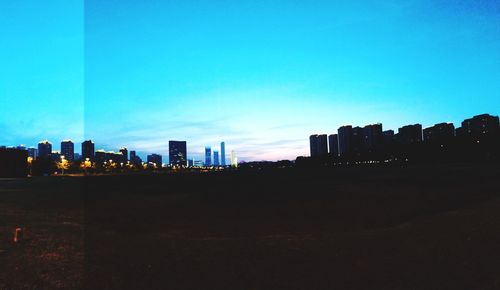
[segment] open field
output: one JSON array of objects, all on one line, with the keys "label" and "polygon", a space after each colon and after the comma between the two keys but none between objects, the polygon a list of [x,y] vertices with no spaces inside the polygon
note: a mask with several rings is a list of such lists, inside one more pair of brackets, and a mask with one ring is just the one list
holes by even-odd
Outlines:
[{"label": "open field", "polygon": [[[388,168],[374,168],[322,171],[289,170],[200,174],[150,175],[33,178],[22,180],[0,180],[0,289],[310,289],[500,289],[500,169],[476,165],[435,167],[428,170]],[[11,234],[17,226],[25,227],[27,240],[19,245],[11,243]]]}]

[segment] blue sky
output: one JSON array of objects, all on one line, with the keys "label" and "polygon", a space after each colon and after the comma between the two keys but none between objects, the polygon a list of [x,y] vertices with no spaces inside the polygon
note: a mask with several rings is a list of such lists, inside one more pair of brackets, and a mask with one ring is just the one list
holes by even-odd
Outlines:
[{"label": "blue sky", "polygon": [[426,126],[443,121],[458,122],[471,115],[487,112],[498,115],[500,110],[500,3],[496,1],[360,1],[352,4],[347,1],[228,1],[90,0],[86,1],[62,0],[44,3],[33,1],[0,4],[0,29],[4,40],[0,44],[0,98],[0,144],[13,145],[20,143],[33,145],[43,138],[57,143],[67,137],[79,142],[85,138],[92,138],[100,149],[116,150],[123,145],[142,154],[153,153],[168,154],[168,140],[188,140],[188,155],[201,158],[204,146],[226,141],[226,151],[235,150],[242,160],[289,159],[308,154],[308,136],[313,133],[332,133],[343,124],[361,125],[381,121],[386,129],[395,129],[406,124],[419,122]]}]

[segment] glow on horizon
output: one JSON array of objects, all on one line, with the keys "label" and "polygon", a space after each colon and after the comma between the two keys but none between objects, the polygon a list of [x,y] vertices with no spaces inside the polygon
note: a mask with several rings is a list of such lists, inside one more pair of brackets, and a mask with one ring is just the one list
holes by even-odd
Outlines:
[{"label": "glow on horizon", "polygon": [[464,118],[483,113],[500,114],[500,2],[492,0],[479,2],[430,0],[366,1],[351,3],[343,1],[246,1],[228,2],[200,1],[106,1],[58,0],[47,2],[28,0],[20,2],[3,1],[0,5],[0,30],[4,39],[0,46],[0,99],[0,145],[26,144],[29,148],[45,138],[58,145],[62,139],[74,139],[76,152],[81,141],[91,138],[99,149],[116,150],[124,146],[144,157],[152,152],[168,156],[168,140],[187,140],[189,158],[203,159],[205,146],[226,142],[227,152],[236,151],[240,161],[289,159],[308,154],[308,136],[315,133],[333,134],[343,124],[360,125],[382,123],[385,129],[395,129],[407,124],[420,123],[425,127],[450,120],[457,126]]}]

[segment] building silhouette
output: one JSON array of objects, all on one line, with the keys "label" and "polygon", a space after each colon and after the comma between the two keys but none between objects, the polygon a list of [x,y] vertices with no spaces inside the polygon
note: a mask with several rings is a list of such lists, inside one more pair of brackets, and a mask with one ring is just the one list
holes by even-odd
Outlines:
[{"label": "building silhouette", "polygon": [[63,140],[61,143],[61,155],[63,155],[66,160],[70,161],[74,161],[74,143],[70,140]]},{"label": "building silhouette", "polygon": [[309,138],[310,142],[310,155],[311,157],[315,157],[319,155],[318,152],[318,136],[316,133],[315,135],[311,135]]},{"label": "building silhouette", "polygon": [[461,127],[457,131],[457,135],[461,137],[468,137],[477,138],[494,134],[496,134],[500,131],[499,126],[499,116],[494,116],[487,114],[481,114],[465,120],[461,123]]},{"label": "building silhouette", "polygon": [[138,166],[142,164],[142,160],[137,154],[135,150],[131,150],[130,153],[130,163],[136,166]]},{"label": "building silhouette", "polygon": [[32,147],[31,147],[27,149],[28,153],[28,156],[34,159],[36,159],[38,156],[38,150],[36,148]]},{"label": "building silhouette", "polygon": [[339,155],[343,155],[348,154],[351,152],[353,132],[353,129],[351,125],[346,125],[339,128],[338,129],[338,137],[339,151]]},{"label": "building silhouette", "polygon": [[398,129],[398,133],[396,136],[396,138],[399,144],[403,144],[405,145],[409,144],[420,143],[422,140],[422,125],[420,124],[415,124],[413,125],[407,125],[402,127]]},{"label": "building silhouette", "polygon": [[169,141],[169,164],[173,166],[187,166],[187,142],[185,141]]},{"label": "building silhouette", "polygon": [[147,163],[150,164],[154,164],[157,168],[161,168],[163,163],[162,162],[162,155],[156,154],[152,154],[147,156]]},{"label": "building silhouette", "polygon": [[128,149],[125,147],[123,147],[119,149],[119,151],[122,155],[122,162],[125,163],[128,161],[129,161],[128,153]]},{"label": "building silhouette", "polygon": [[211,147],[207,146],[206,148],[205,146],[205,166],[211,166],[212,164],[211,155],[212,155],[211,151]]},{"label": "building silhouette", "polygon": [[336,134],[332,134],[328,136],[329,144],[329,153],[334,156],[338,156],[339,154],[338,135]]},{"label": "building silhouette", "polygon": [[219,152],[216,150],[214,150],[213,155],[214,155],[213,158],[213,165],[216,166],[220,166],[219,157]]},{"label": "building silhouette", "polygon": [[328,138],[326,134],[321,134],[323,135],[311,135],[310,138],[310,149],[311,157],[320,156],[328,154]]},{"label": "building silhouette", "polygon": [[364,147],[364,131],[362,127],[357,126],[353,128],[352,129],[351,145],[351,149],[350,151],[354,153],[358,153],[362,151]]},{"label": "building silhouette", "polygon": [[435,124],[434,126],[427,128],[423,130],[423,139],[425,142],[444,141],[452,139],[455,135],[455,128],[453,124],[451,123],[438,123],[440,124]]},{"label": "building silhouette", "polygon": [[45,140],[38,143],[38,155],[40,159],[49,159],[51,158],[52,150],[52,145],[49,141]]},{"label": "building silhouette", "polygon": [[84,161],[88,158],[89,160],[94,161],[95,157],[95,145],[91,140],[87,140],[83,142],[82,143],[82,160],[84,160]]},{"label": "building silhouette", "polygon": [[318,153],[320,156],[327,155],[328,153],[328,138],[326,134],[321,134],[323,135],[318,135]]},{"label": "building silhouette", "polygon": [[389,146],[394,144],[395,134],[394,135],[394,130],[385,130],[387,131],[383,131],[383,142],[384,146]]},{"label": "building silhouette", "polygon": [[383,133],[382,124],[379,123],[377,124],[366,125],[363,129],[363,148],[369,150],[377,149],[378,148],[382,147],[383,143]]},{"label": "building silhouette", "polygon": [[220,144],[221,150],[221,164],[222,166],[226,166],[226,159],[225,146],[225,142],[221,142],[221,146]]}]

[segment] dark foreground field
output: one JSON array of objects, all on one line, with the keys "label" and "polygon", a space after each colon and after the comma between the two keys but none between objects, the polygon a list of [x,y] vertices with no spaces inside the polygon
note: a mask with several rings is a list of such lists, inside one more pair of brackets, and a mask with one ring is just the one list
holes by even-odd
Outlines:
[{"label": "dark foreground field", "polygon": [[[500,170],[477,165],[437,167],[430,169],[356,169],[315,172],[294,170],[245,173],[112,176],[35,178],[23,180],[0,180],[0,289],[309,289],[500,289]],[[27,240],[19,245],[11,243],[11,234],[17,226],[25,227]]]}]

